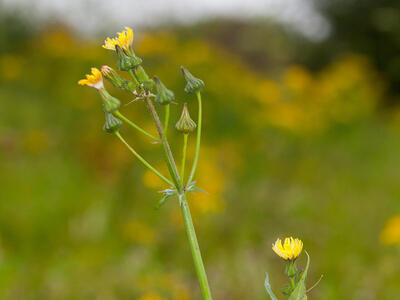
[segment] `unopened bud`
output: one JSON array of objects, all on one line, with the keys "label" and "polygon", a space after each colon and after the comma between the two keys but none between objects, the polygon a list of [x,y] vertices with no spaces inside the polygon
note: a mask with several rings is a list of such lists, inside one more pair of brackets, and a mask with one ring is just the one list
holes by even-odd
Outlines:
[{"label": "unopened bud", "polygon": [[138,66],[142,63],[142,59],[133,54],[128,54],[116,44],[115,48],[118,55],[118,61],[117,66],[119,70],[124,71],[128,71]]},{"label": "unopened bud", "polygon": [[103,125],[103,130],[109,133],[113,133],[119,130],[122,124],[122,121],[119,119],[113,116],[113,114],[111,113],[106,112],[105,115],[106,120],[104,126]]},{"label": "unopened bud", "polygon": [[139,83],[143,83],[149,80],[150,80],[149,77],[142,66],[138,65],[140,66],[135,67],[134,72],[139,82]]},{"label": "unopened bud", "polygon": [[129,80],[122,78],[115,70],[108,66],[102,66],[101,71],[104,77],[107,79],[117,88],[123,89],[129,92],[133,93],[136,89],[136,84],[133,82]]},{"label": "unopened bud", "polygon": [[160,81],[158,77],[154,77],[154,79],[156,87],[157,92],[155,98],[155,102],[162,105],[166,105],[173,101],[174,99],[174,93],[170,90],[166,88],[164,84]]},{"label": "unopened bud", "polygon": [[183,133],[186,134],[193,132],[196,128],[197,126],[195,122],[191,119],[187,106],[187,103],[184,103],[183,110],[181,116],[179,120],[176,124],[176,126],[175,126],[178,131]]},{"label": "unopened bud", "polygon": [[187,84],[186,83],[185,92],[190,93],[195,93],[201,91],[204,86],[204,82],[201,80],[193,76],[185,67],[181,66],[181,68],[182,72]]},{"label": "unopened bud", "polygon": [[120,101],[116,98],[112,96],[103,88],[99,90],[101,96],[103,100],[103,108],[104,112],[109,113],[111,113],[119,109],[120,105]]}]

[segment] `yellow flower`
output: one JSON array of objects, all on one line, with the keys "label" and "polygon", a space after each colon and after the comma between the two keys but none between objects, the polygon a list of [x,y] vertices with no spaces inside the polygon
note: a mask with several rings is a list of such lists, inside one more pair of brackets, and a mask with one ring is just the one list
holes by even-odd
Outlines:
[{"label": "yellow flower", "polygon": [[400,215],[396,215],[392,217],[386,222],[385,226],[380,235],[381,242],[386,245],[396,244],[400,244]]},{"label": "yellow flower", "polygon": [[96,68],[91,68],[91,76],[90,74],[86,74],[86,79],[82,79],[78,81],[78,84],[81,85],[85,85],[96,88],[97,89],[103,88],[103,81],[101,71]]},{"label": "yellow flower", "polygon": [[284,259],[287,260],[293,260],[297,258],[300,254],[302,250],[303,246],[303,242],[299,239],[294,239],[292,237],[288,238],[285,238],[284,244],[282,246],[282,240],[278,238],[276,241],[272,246],[273,251],[279,256]]},{"label": "yellow flower", "polygon": [[113,38],[107,37],[102,47],[106,49],[115,51],[116,49],[115,50],[116,45],[120,46],[123,49],[129,53],[130,53],[130,49],[133,41],[133,32],[131,28],[125,26],[125,30],[119,33],[118,31],[118,37]]}]

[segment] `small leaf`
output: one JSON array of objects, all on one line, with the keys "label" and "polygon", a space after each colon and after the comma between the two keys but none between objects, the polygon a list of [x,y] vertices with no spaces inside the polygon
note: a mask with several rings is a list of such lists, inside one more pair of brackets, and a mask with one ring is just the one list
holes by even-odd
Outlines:
[{"label": "small leaf", "polygon": [[266,276],[264,285],[265,285],[266,290],[272,300],[277,300],[277,298],[273,292],[272,291],[269,281],[269,277],[267,272],[266,271]]},{"label": "small leaf", "polygon": [[166,200],[171,196],[177,194],[177,191],[174,189],[166,189],[162,191],[159,192],[165,194],[163,196],[155,207],[155,210],[158,210],[161,206],[165,204]]},{"label": "small leaf", "polygon": [[307,300],[306,289],[305,281],[307,276],[308,271],[310,262],[310,258],[307,252],[305,250],[305,252],[307,256],[307,262],[306,267],[301,276],[294,290],[288,299],[289,300]]}]

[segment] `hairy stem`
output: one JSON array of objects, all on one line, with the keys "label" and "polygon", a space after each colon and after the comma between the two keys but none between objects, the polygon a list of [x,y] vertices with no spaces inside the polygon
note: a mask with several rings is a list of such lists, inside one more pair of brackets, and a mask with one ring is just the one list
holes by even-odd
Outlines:
[{"label": "hairy stem", "polygon": [[168,179],[164,176],[152,166],[143,158],[125,141],[118,131],[116,131],[115,134],[125,145],[146,167],[153,172],[165,182],[169,185],[172,186],[174,186],[174,184]]},{"label": "hairy stem", "polygon": [[189,206],[186,197],[186,193],[179,196],[181,201],[180,200],[181,209],[187,234],[196,272],[198,277],[203,297],[206,300],[212,300],[211,292],[209,286],[207,277],[200,250],[196,235],[196,234],[191,215]]},{"label": "hairy stem", "polygon": [[187,185],[189,185],[192,181],[194,177],[196,170],[199,157],[200,149],[201,136],[202,124],[202,103],[201,96],[200,92],[197,92],[196,94],[198,102],[198,119],[197,130],[196,143],[195,154],[192,167],[189,178],[188,179]]},{"label": "hairy stem", "polygon": [[170,111],[170,106],[168,103],[165,107],[165,116],[164,131],[163,138],[166,138],[167,137],[167,133],[169,121]]},{"label": "hairy stem", "polygon": [[122,115],[118,110],[114,112],[114,114],[115,116],[121,119],[128,124],[145,135],[156,141],[159,141],[159,139],[155,137],[137,125],[131,121],[123,115]]}]

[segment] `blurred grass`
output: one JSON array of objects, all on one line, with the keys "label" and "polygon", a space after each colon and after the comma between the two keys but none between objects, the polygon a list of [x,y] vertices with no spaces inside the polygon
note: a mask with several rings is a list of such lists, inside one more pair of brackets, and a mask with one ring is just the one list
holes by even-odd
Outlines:
[{"label": "blurred grass", "polygon": [[[311,258],[310,282],[324,274],[324,278],[309,299],[391,299],[400,292],[399,248],[381,243],[380,234],[386,220],[400,211],[400,138],[399,112],[382,110],[378,105],[383,101],[386,84],[371,66],[367,57],[351,53],[314,74],[301,65],[290,65],[273,74],[256,72],[239,57],[227,50],[205,40],[164,31],[136,33],[135,48],[150,74],[156,74],[176,93],[179,104],[188,101],[192,116],[197,115],[194,99],[183,92],[184,83],[179,70],[182,64],[207,83],[204,93],[204,139],[197,184],[209,194],[192,194],[190,200],[215,299],[266,299],[263,283],[264,273],[268,269],[275,291],[283,284],[283,265],[271,251],[271,244],[278,236],[291,235],[302,238]],[[153,209],[160,197],[156,191],[166,187],[145,170],[116,139],[102,131],[103,117],[99,97],[93,89],[78,87],[77,82],[92,66],[115,65],[113,53],[100,48],[101,39],[83,40],[74,36],[62,26],[27,37],[12,51],[4,50],[0,57],[0,99],[1,103],[0,138],[0,298],[8,299],[199,299],[200,295],[176,200],[169,201],[159,212]],[[121,131],[146,158],[167,173],[157,146],[124,125]],[[155,129],[143,103],[136,102],[121,109],[132,119],[154,133]],[[179,156],[181,142],[179,134],[170,129],[172,147]],[[131,100],[130,95],[108,88],[126,104]],[[180,106],[173,106],[171,119],[173,124],[180,114]],[[189,158],[193,153],[193,145],[189,150]]]}]

